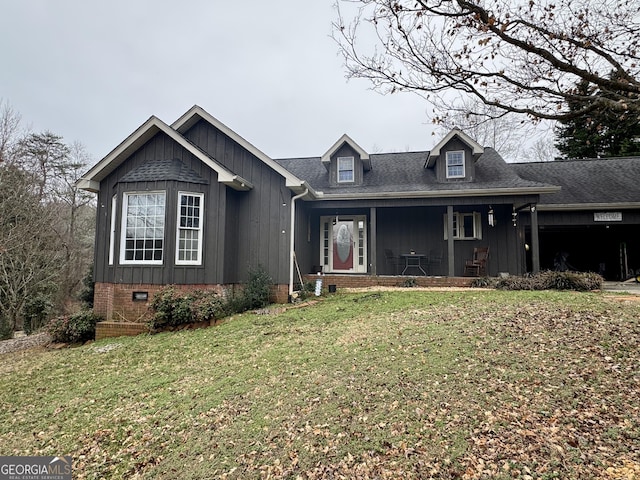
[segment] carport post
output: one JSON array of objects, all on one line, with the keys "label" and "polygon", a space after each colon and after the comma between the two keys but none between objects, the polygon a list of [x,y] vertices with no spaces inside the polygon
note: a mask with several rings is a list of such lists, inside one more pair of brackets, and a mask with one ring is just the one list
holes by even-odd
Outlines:
[{"label": "carport post", "polygon": [[539,273],[540,269],[539,241],[538,223],[537,212],[536,204],[531,204],[530,208],[531,218],[531,238],[532,246],[531,244],[532,254],[532,271],[534,274]]}]

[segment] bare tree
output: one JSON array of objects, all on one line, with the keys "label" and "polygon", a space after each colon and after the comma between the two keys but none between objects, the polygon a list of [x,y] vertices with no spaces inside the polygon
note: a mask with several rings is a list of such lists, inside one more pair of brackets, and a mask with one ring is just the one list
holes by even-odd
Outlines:
[{"label": "bare tree", "polygon": [[[338,17],[334,25],[334,36],[344,57],[349,77],[369,79],[380,92],[411,91],[423,95],[435,105],[435,120],[439,121],[452,112],[465,111],[462,99],[473,98],[495,109],[490,115],[495,119],[509,112],[525,114],[534,119],[564,120],[603,108],[621,112],[640,112],[640,10],[635,0],[446,0],[338,0]],[[603,91],[617,92],[617,96],[585,98],[574,86],[583,79]],[[581,111],[570,111],[566,106],[569,101],[583,102]],[[348,8],[351,13],[348,18],[344,13]],[[472,111],[478,115],[488,112]]]},{"label": "bare tree", "polygon": [[553,136],[547,136],[536,139],[523,156],[523,161],[528,162],[546,162],[555,160],[559,157],[560,153],[550,139]]},{"label": "bare tree", "polygon": [[[495,117],[496,111],[495,107],[485,105],[474,99],[464,100],[464,111],[453,112],[442,120],[441,126],[445,133],[456,127],[462,130],[483,146],[495,148],[506,160],[517,158],[523,146],[523,137],[534,131],[535,127],[530,124],[523,124],[519,130],[511,128],[514,123],[519,124],[518,119],[512,119],[510,115],[500,116]],[[481,112],[480,114],[473,112]]]},{"label": "bare tree", "polygon": [[522,162],[533,161],[533,158],[543,158],[543,150],[552,155],[545,160],[553,160],[557,154],[553,146],[553,125],[550,121],[544,120],[536,123],[526,122],[524,118],[513,113],[498,115],[495,107],[483,104],[478,99],[468,99],[463,102],[464,111],[456,111],[446,116],[440,124],[444,134],[456,127],[462,130],[483,146],[495,149],[508,162]]},{"label": "bare tree", "polygon": [[14,165],[0,166],[0,323],[4,323],[11,331],[21,324],[23,308],[27,299],[40,295],[49,295],[57,289],[57,282],[63,260],[57,236],[52,228],[55,221],[54,211],[42,204],[31,183],[31,177]]},{"label": "bare tree", "polygon": [[20,136],[20,130],[21,116],[6,102],[0,99],[0,164],[9,162],[12,156],[13,151],[17,143]]},{"label": "bare tree", "polygon": [[21,326],[25,304],[36,299],[43,299],[54,304],[54,314],[66,311],[73,300],[92,261],[95,210],[93,197],[77,188],[76,182],[91,161],[84,147],[79,143],[67,145],[60,136],[47,131],[42,133],[24,133],[19,130],[19,116],[6,106],[0,121],[3,161],[0,165],[0,335]]},{"label": "bare tree", "polygon": [[69,159],[70,150],[61,137],[50,132],[46,131],[42,133],[32,133],[22,138],[17,144],[17,160],[22,168],[32,174],[38,190],[39,197],[42,201],[55,199],[57,191],[65,187],[65,181],[66,171],[73,166]]},{"label": "bare tree", "polygon": [[76,182],[82,175],[90,162],[90,158],[84,146],[78,142],[74,142],[68,149],[68,157],[66,161],[54,169],[55,179],[51,186],[52,200],[49,204],[49,208],[56,210],[56,222],[53,226],[60,243],[64,258],[61,270],[59,297],[59,304],[72,296],[79,286],[91,263],[93,250],[93,234],[95,226],[95,199],[93,195],[77,188]]}]

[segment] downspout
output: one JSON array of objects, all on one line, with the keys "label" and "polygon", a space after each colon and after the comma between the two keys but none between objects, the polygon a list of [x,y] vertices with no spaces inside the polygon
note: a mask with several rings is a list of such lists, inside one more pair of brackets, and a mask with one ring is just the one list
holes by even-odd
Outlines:
[{"label": "downspout", "polygon": [[294,276],[295,246],[294,248],[295,234],[295,212],[296,200],[308,194],[309,190],[308,188],[304,188],[306,189],[301,193],[292,197],[291,200],[291,207],[290,230],[290,264],[289,287],[289,296],[291,296],[293,292]]}]

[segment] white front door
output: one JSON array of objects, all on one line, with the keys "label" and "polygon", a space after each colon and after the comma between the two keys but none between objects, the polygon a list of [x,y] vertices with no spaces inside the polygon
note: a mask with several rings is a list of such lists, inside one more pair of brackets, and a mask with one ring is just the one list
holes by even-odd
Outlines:
[{"label": "white front door", "polygon": [[320,243],[321,247],[320,258],[324,272],[351,273],[367,273],[366,236],[366,216],[334,216],[332,217],[321,217],[321,236]]}]

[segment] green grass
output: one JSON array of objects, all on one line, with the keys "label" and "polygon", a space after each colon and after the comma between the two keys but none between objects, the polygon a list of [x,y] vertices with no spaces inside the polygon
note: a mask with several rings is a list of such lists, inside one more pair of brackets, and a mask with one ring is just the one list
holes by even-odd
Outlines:
[{"label": "green grass", "polygon": [[209,329],[105,340],[78,348],[50,351],[26,351],[0,356],[0,455],[73,455],[74,478],[398,478],[615,478],[612,473],[638,467],[640,452],[640,302],[625,302],[603,294],[562,292],[434,292],[408,291],[332,295],[317,304],[272,315],[243,314]]}]

